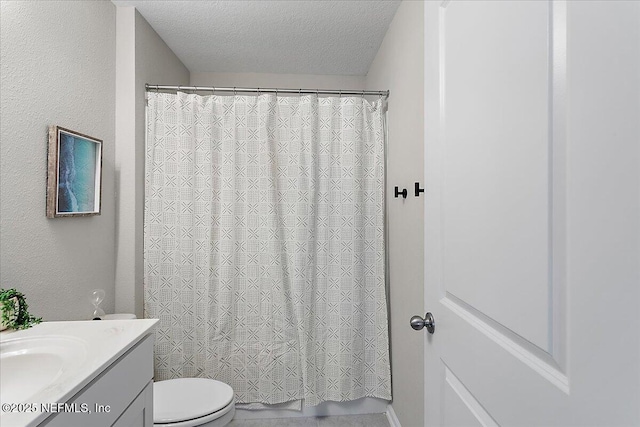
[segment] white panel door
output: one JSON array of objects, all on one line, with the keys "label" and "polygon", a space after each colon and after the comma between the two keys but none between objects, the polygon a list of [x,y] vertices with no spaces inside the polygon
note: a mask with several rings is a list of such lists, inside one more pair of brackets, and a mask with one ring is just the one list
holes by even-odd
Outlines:
[{"label": "white panel door", "polygon": [[426,335],[426,421],[429,426],[512,425],[552,426],[579,425],[640,425],[640,120],[640,2],[613,1],[450,1],[425,2],[425,204],[425,307],[435,316],[435,333]]}]

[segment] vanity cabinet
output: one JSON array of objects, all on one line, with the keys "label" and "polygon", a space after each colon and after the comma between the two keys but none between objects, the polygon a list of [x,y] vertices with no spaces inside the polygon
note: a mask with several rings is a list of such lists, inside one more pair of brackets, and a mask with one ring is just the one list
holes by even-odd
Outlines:
[{"label": "vanity cabinet", "polygon": [[109,426],[118,427],[153,427],[153,335],[147,335],[120,357],[107,367],[70,399],[61,412],[52,414],[38,426],[49,427],[105,427]]},{"label": "vanity cabinet", "polygon": [[153,382],[149,382],[145,388],[128,407],[125,411],[117,420],[113,427],[152,427],[153,423]]}]

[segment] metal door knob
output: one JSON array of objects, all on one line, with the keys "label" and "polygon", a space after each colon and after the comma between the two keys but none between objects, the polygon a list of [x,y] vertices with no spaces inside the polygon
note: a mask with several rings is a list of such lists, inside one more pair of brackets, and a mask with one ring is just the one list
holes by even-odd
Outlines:
[{"label": "metal door knob", "polygon": [[424,319],[418,315],[414,316],[410,319],[410,323],[411,327],[415,330],[420,330],[426,327],[429,333],[433,334],[435,330],[435,320],[431,312],[426,312]]}]

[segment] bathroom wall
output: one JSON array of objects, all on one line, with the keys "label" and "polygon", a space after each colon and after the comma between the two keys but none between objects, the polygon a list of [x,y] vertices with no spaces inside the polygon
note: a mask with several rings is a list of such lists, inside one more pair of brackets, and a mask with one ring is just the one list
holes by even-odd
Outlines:
[{"label": "bathroom wall", "polygon": [[365,83],[364,76],[317,75],[293,74],[246,73],[219,73],[193,72],[191,75],[191,85],[204,86],[235,87],[295,88],[318,89],[351,89],[360,90],[364,89]]},{"label": "bathroom wall", "polygon": [[[393,408],[402,426],[424,426],[424,332],[416,332],[409,327],[410,316],[417,314],[424,315],[423,262],[424,198],[414,196],[414,182],[419,181],[424,188],[423,139],[423,60],[423,35],[424,31],[423,2],[405,1],[400,5],[366,78],[366,88],[371,90],[390,89],[388,104],[388,159],[387,180],[389,236],[388,240],[390,285]],[[395,185],[408,190],[408,199],[392,197]]]},{"label": "bathroom wall", "polygon": [[143,314],[143,218],[144,196],[145,122],[146,93],[145,83],[162,84],[188,85],[190,77],[189,71],[141,15],[133,7],[119,6],[117,10],[117,73],[116,158],[116,185],[118,197],[116,231],[117,235],[116,244],[115,289],[116,296],[115,307],[117,312],[135,313],[140,318]]},{"label": "bathroom wall", "polygon": [[[80,2],[58,1],[1,1],[0,12],[1,123],[0,128],[0,288],[14,287],[25,293],[32,313],[47,320],[88,319],[93,312],[87,296],[93,288],[103,288],[107,295],[102,307],[107,311],[114,308],[114,263],[115,197],[114,193],[115,29],[115,7],[109,0]],[[47,170],[48,125],[59,125],[103,140],[102,211],[101,216],[47,219],[45,215]]]}]

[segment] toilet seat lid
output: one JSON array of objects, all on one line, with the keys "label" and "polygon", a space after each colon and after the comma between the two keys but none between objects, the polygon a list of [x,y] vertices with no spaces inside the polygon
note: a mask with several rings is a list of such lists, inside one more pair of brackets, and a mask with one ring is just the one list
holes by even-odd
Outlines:
[{"label": "toilet seat lid", "polygon": [[155,382],[153,386],[153,401],[154,423],[172,423],[194,419],[209,415],[222,409],[231,403],[234,396],[233,389],[228,385],[222,382],[210,379],[198,378],[181,378]]}]

